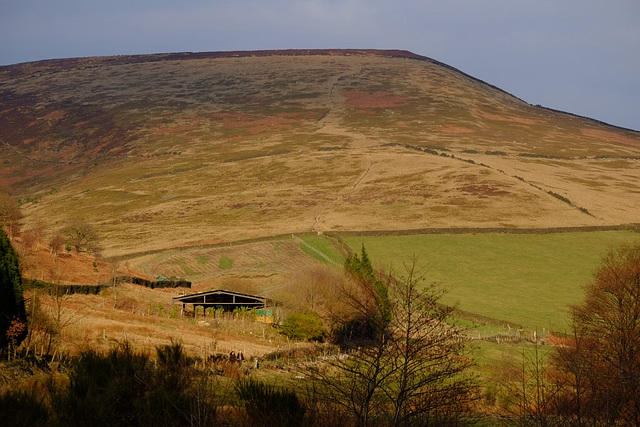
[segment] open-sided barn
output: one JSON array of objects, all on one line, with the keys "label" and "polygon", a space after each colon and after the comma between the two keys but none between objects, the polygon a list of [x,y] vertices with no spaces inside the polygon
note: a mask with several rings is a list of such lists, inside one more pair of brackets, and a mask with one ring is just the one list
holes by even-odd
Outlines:
[{"label": "open-sided barn", "polygon": [[266,309],[267,299],[266,297],[251,295],[235,292],[223,290],[208,291],[176,297],[173,298],[173,304],[182,304],[182,308],[183,314],[187,304],[191,304],[195,308],[199,306],[203,307],[205,313],[207,308],[222,309],[226,312],[231,312],[238,308],[253,308]]}]

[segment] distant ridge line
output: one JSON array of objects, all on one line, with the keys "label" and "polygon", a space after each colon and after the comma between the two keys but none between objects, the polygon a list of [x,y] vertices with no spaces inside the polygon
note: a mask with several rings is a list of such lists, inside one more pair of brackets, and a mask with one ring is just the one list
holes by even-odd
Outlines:
[{"label": "distant ridge line", "polygon": [[81,57],[48,59],[9,65],[0,66],[0,71],[5,71],[12,68],[27,68],[37,66],[43,69],[51,68],[66,69],[73,69],[81,66],[100,65],[118,65],[136,63],[154,62],[180,60],[249,57],[294,56],[311,56],[315,55],[336,56],[364,55],[395,58],[404,58],[430,61],[454,69],[456,69],[433,59],[404,50],[396,49],[277,49],[273,50],[249,50],[227,51],[187,52],[103,56]]},{"label": "distant ridge line", "polygon": [[374,56],[388,58],[402,58],[428,62],[445,68],[489,87],[533,107],[582,119],[621,130],[640,133],[640,131],[615,125],[588,117],[564,111],[531,104],[516,96],[494,85],[466,73],[452,66],[432,58],[416,54],[407,50],[395,49],[277,49],[273,50],[251,50],[165,53],[65,58],[50,59],[0,66],[0,77],[16,78],[28,75],[55,73],[66,70],[104,66],[166,61],[208,59],[283,56],[312,56],[316,55],[337,56]]},{"label": "distant ridge line", "polygon": [[573,117],[587,120],[598,124],[603,125],[621,130],[626,131],[637,133],[640,133],[640,130],[633,129],[611,124],[600,120],[585,116],[573,113],[555,109],[547,107],[540,105],[535,105],[534,107],[549,111],[554,113],[566,115]]},{"label": "distant ridge line", "polygon": [[473,80],[486,85],[507,95],[526,103],[527,102],[500,88],[468,74],[454,67],[440,61],[405,50],[395,49],[285,49],[277,50],[252,50],[166,53],[126,55],[85,57],[50,59],[4,66],[0,66],[0,75],[6,73],[11,77],[17,77],[27,74],[46,73],[83,68],[90,68],[100,66],[183,60],[259,57],[286,56],[313,56],[317,55],[332,56],[374,56],[388,58],[402,58],[428,62],[451,70]]}]

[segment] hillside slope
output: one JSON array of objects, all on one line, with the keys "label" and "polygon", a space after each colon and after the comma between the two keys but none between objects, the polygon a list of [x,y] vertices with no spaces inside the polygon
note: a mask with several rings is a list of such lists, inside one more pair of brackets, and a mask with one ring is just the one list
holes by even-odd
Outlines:
[{"label": "hillside slope", "polygon": [[640,204],[640,133],[534,106],[441,63],[403,51],[337,51],[325,50],[154,55],[45,61],[0,68],[0,182],[21,199],[27,227],[42,220],[51,232],[77,217],[97,225],[108,255],[306,231],[415,229],[433,227],[534,227],[611,225],[638,222],[637,208]]}]

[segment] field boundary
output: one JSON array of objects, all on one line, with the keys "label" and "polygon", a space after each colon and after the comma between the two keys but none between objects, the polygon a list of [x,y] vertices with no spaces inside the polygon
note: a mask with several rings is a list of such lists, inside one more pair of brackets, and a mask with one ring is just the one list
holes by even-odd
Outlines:
[{"label": "field boundary", "polygon": [[566,227],[530,228],[487,227],[435,228],[409,229],[395,230],[327,231],[322,233],[332,237],[345,236],[399,236],[429,234],[472,234],[476,233],[481,234],[495,233],[508,234],[550,234],[580,232],[615,231],[631,231],[640,233],[640,223],[625,224],[605,226],[588,226]]},{"label": "field boundary", "polygon": [[[343,241],[343,237],[358,236],[397,236],[439,234],[485,234],[492,233],[515,234],[547,234],[581,232],[616,231],[630,231],[640,233],[640,223],[629,223],[625,224],[602,226],[553,227],[547,228],[519,228],[497,227],[453,227],[390,230],[362,230],[340,231],[323,231],[321,236],[329,237],[339,242],[343,252],[352,253]],[[237,246],[265,242],[289,239],[302,235],[317,234],[308,232],[287,233],[232,241],[205,244],[198,244],[164,248],[130,253],[107,258],[111,261],[122,261],[148,255],[152,255],[168,251],[174,251],[187,250],[196,248],[201,249]]]}]

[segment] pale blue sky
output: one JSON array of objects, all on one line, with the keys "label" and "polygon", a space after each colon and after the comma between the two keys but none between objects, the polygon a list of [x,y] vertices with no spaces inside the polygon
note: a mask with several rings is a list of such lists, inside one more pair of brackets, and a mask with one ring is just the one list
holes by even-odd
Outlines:
[{"label": "pale blue sky", "polygon": [[305,48],[358,48],[403,49],[439,60],[507,91],[528,102],[594,118],[615,125],[640,130],[640,0],[365,0],[107,0],[0,0],[0,65],[54,58],[149,53]]}]

